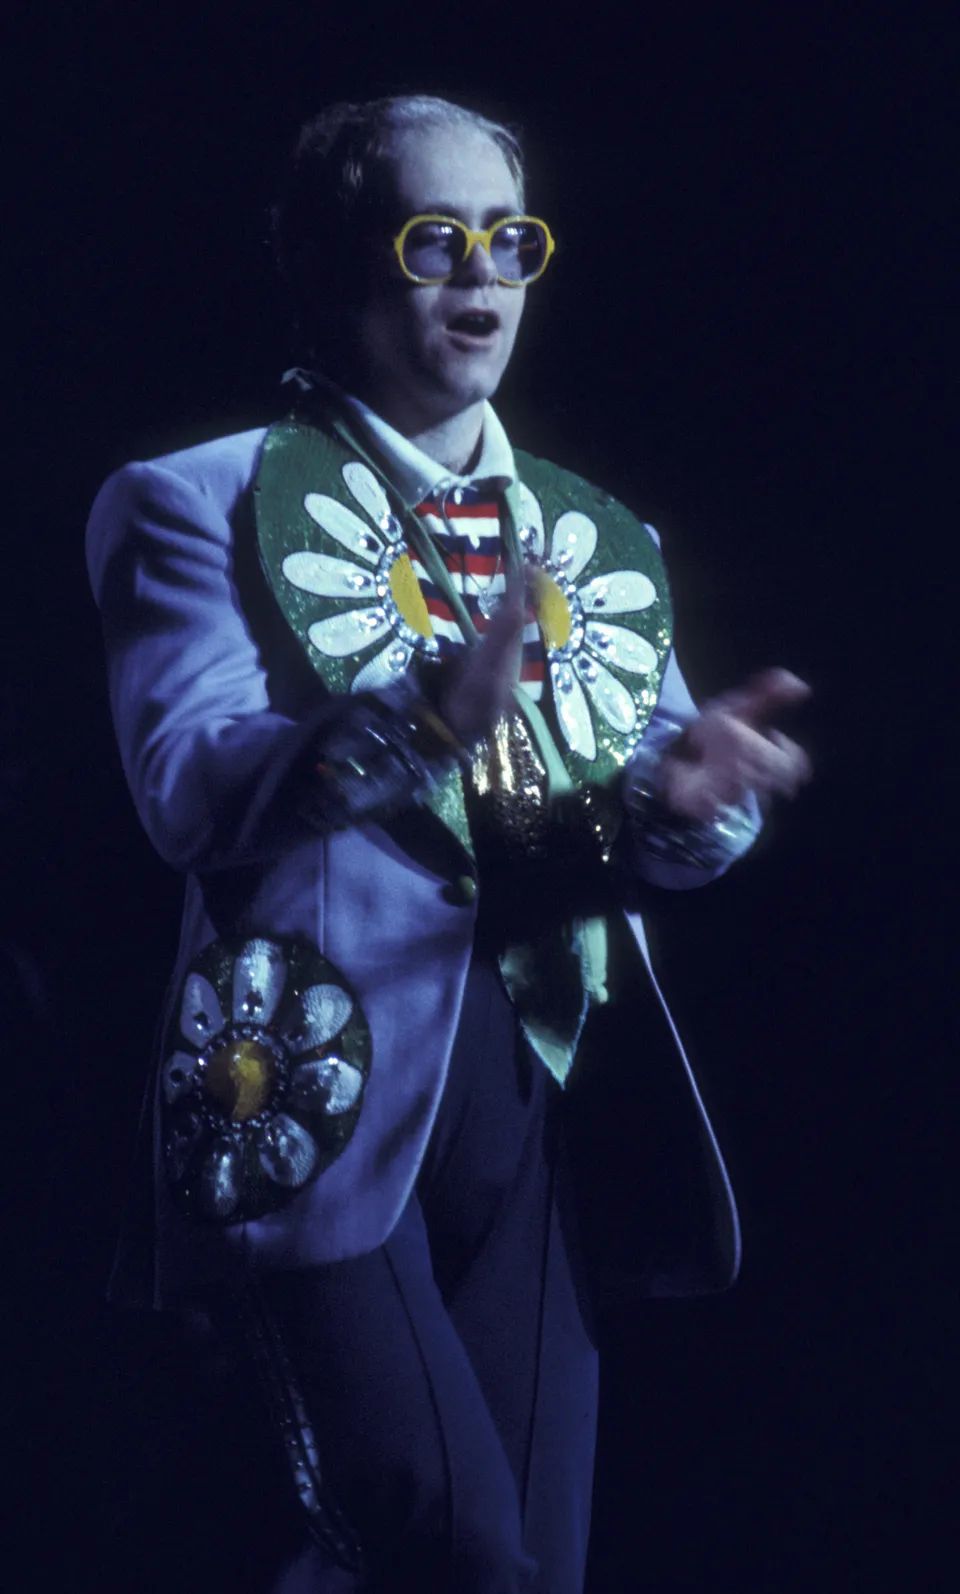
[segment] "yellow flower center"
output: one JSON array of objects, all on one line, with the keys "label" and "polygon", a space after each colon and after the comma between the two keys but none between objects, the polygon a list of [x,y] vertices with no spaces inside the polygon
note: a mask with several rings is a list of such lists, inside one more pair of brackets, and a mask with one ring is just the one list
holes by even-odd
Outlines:
[{"label": "yellow flower center", "polygon": [[211,1057],[204,1074],[204,1087],[227,1111],[233,1122],[245,1122],[262,1110],[270,1095],[276,1074],[275,1060],[267,1048],[255,1041],[241,1040],[220,1047]]},{"label": "yellow flower center", "polygon": [[434,634],[423,595],[408,555],[402,553],[392,564],[389,574],[389,582],[393,599],[402,617],[408,626],[422,636],[429,637]]},{"label": "yellow flower center", "polygon": [[546,646],[550,649],[562,648],[569,640],[572,624],[570,605],[554,578],[541,569],[534,573],[534,594],[537,618]]}]

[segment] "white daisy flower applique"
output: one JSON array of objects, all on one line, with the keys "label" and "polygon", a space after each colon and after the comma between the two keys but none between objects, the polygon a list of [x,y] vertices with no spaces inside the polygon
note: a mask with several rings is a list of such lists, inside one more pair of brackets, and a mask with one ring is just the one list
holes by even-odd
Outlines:
[{"label": "white daisy flower applique", "polygon": [[533,566],[536,615],[545,647],[558,726],[568,748],[590,763],[598,756],[598,728],[607,751],[614,751],[608,732],[626,747],[643,727],[656,700],[656,685],[660,662],[656,647],[633,626],[607,617],[634,616],[657,603],[658,592],[651,578],[639,570],[615,569],[581,580],[598,547],[598,526],[588,515],[572,509],[558,517],[547,545],[542,508],[534,493],[524,485],[520,490],[523,523],[519,534],[527,559]]},{"label": "white daisy flower applique", "polygon": [[337,499],[319,492],[307,492],[302,505],[317,526],[352,557],[305,549],[289,553],[282,560],[282,577],[300,591],[326,599],[352,600],[352,604],[311,623],[306,630],[309,643],[326,659],[345,659],[382,644],[351,678],[351,690],[360,691],[387,686],[405,673],[416,653],[435,658],[439,649],[426,606],[399,523],[375,474],[365,465],[355,460],[342,465],[342,477],[353,499],[369,519],[365,519]]},{"label": "white daisy flower applique", "polygon": [[313,948],[299,941],[252,938],[238,944],[213,943],[188,968],[169,1026],[160,1078],[165,1164],[174,1195],[192,1216],[226,1222],[259,1216],[297,1194],[339,1155],[351,1136],[358,1117],[370,1061],[370,1034],[358,1003],[334,967]]}]

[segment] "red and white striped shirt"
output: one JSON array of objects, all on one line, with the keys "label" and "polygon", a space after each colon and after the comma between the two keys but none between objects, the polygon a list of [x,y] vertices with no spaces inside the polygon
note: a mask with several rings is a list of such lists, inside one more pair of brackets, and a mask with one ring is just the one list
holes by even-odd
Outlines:
[{"label": "red and white striped shirt", "polygon": [[[462,596],[466,609],[479,635],[489,626],[492,610],[491,602],[506,589],[501,531],[502,495],[493,482],[474,481],[428,495],[415,510],[440,552],[455,591]],[[412,564],[419,580],[442,659],[464,644],[456,618],[438,586],[431,579],[415,556]],[[533,610],[528,606],[525,618],[520,683],[535,701],[542,696],[546,664],[543,644]]]},{"label": "red and white striped shirt", "polygon": [[[501,523],[504,489],[517,478],[513,453],[500,420],[488,402],[484,406],[481,452],[471,476],[458,476],[424,453],[356,397],[341,393],[340,397],[375,444],[389,474],[408,503],[416,503],[418,517],[429,532],[443,558],[455,590],[460,593],[478,633],[485,631],[490,619],[481,601],[486,593],[486,604],[505,588]],[[465,644],[448,602],[413,554],[413,566],[422,589],[442,658]],[[543,694],[547,658],[533,610],[528,608],[523,635],[521,685],[537,701]]]}]

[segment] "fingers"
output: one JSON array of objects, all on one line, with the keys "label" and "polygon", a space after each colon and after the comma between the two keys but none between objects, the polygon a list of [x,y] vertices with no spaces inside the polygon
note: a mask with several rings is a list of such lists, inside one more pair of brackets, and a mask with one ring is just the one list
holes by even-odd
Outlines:
[{"label": "fingers", "polygon": [[449,726],[460,739],[469,745],[490,730],[495,721],[509,709],[519,673],[525,615],[525,595],[522,579],[509,583],[478,644],[469,648],[441,705],[441,710]]},{"label": "fingers", "polygon": [[524,626],[526,594],[523,579],[509,579],[488,623],[482,633],[478,649],[491,657],[498,657],[516,645]]},{"label": "fingers", "polygon": [[667,753],[663,765],[664,792],[669,806],[691,818],[709,822],[722,806],[742,802],[751,790],[759,796],[793,797],[812,772],[810,762],[803,749],[779,730],[762,734],[728,709],[729,696],[710,705],[688,729],[676,754]]},{"label": "fingers", "polygon": [[775,667],[760,672],[753,676],[741,687],[726,693],[714,700],[714,704],[756,729],[762,729],[770,724],[780,711],[794,706],[806,700],[811,694],[811,687],[800,678],[786,669]]},{"label": "fingers", "polygon": [[774,730],[769,732],[765,740],[768,746],[772,744],[782,755],[783,762],[778,766],[783,784],[777,788],[783,795],[792,797],[798,790],[812,778],[813,770],[812,762],[804,749],[781,732]]},{"label": "fingers", "polygon": [[793,797],[801,785],[810,778],[811,768],[806,754],[797,744],[780,732],[773,732],[764,737],[746,727],[741,727],[742,740],[736,765],[736,780],[741,787],[740,796],[750,787],[759,793]]},{"label": "fingers", "polygon": [[758,794],[792,797],[811,776],[812,766],[804,750],[782,732],[772,727],[771,721],[780,712],[803,702],[812,692],[808,684],[787,669],[771,668],[754,675],[744,686],[722,695],[706,706],[702,717],[691,729],[691,739],[700,759],[705,785],[723,802],[739,802],[751,788]]},{"label": "fingers", "polygon": [[811,773],[810,761],[802,748],[782,732],[774,730],[762,733],[732,714],[714,708],[704,721],[703,761],[710,771],[714,786],[721,791],[733,791],[735,796],[723,798],[732,801],[739,800],[748,789],[791,797]]}]

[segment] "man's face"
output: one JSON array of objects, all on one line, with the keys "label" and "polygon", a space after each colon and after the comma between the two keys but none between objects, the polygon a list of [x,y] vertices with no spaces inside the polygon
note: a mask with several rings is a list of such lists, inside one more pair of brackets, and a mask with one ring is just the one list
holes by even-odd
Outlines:
[{"label": "man's face", "polygon": [[[444,421],[494,394],[509,360],[524,306],[525,289],[499,286],[495,267],[485,249],[477,245],[447,283],[421,286],[404,277],[388,240],[371,280],[371,291],[359,319],[359,349],[365,398],[402,430],[414,431]],[[516,183],[498,146],[478,129],[445,125],[396,134],[390,154],[391,199],[397,219],[395,232],[406,219],[418,213],[451,215],[477,230],[522,210]],[[481,330],[463,319],[466,312],[483,310],[493,316]]]}]

